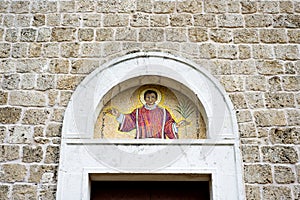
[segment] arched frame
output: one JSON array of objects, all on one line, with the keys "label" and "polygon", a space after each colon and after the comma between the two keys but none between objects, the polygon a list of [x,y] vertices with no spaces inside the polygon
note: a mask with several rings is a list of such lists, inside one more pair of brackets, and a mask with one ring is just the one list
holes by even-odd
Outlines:
[{"label": "arched frame", "polygon": [[[89,190],[91,178],[100,174],[109,174],[115,177],[123,173],[156,174],[188,174],[209,175],[211,183],[211,199],[244,199],[244,194],[239,145],[238,128],[234,108],[227,94],[218,81],[203,68],[192,61],[166,53],[156,52],[142,52],[131,54],[115,59],[104,64],[90,74],[81,82],[72,96],[65,113],[63,124],[58,183],[57,199],[89,199]],[[207,139],[194,140],[109,140],[93,139],[95,123],[103,105],[102,99],[107,95],[112,97],[118,93],[142,83],[147,84],[158,84],[175,89],[179,92],[192,94],[202,103],[201,111],[205,118],[207,134]],[[160,77],[158,83],[153,79],[142,79],[147,76],[154,77]],[[122,84],[131,79],[140,81],[132,81],[127,84]],[[72,182],[72,188],[67,187]]]}]

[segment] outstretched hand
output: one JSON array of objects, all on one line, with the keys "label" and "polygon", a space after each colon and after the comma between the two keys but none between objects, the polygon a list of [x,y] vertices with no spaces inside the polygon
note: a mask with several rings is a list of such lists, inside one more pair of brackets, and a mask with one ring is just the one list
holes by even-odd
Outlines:
[{"label": "outstretched hand", "polygon": [[120,115],[120,111],[119,113],[118,109],[114,108],[111,108],[107,110],[108,113],[116,117],[119,117]]}]

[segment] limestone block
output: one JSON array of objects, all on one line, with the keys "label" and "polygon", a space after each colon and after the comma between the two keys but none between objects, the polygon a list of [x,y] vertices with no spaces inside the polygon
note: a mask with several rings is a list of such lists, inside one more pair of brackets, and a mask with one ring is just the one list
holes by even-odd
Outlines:
[{"label": "limestone block", "polygon": [[244,89],[244,77],[240,76],[222,76],[220,80],[221,84],[226,88],[224,89],[228,92],[232,92],[243,91]]},{"label": "limestone block", "polygon": [[264,43],[286,43],[287,41],[287,37],[286,33],[284,29],[261,29],[259,32],[260,37],[260,41]]},{"label": "limestone block", "polygon": [[18,59],[17,61],[16,59],[14,63],[17,71],[17,72],[24,73],[32,72],[36,72],[39,73],[44,71],[47,67],[47,60],[45,59]]},{"label": "limestone block", "polygon": [[295,43],[299,44],[300,42],[300,30],[296,29],[294,30],[293,28],[292,30],[288,30],[287,34],[289,43]]},{"label": "limestone block", "polygon": [[44,109],[30,109],[26,110],[22,119],[22,123],[25,124],[31,124],[35,125],[40,124],[45,124],[46,120],[49,118],[50,112],[48,110]]},{"label": "limestone block", "polygon": [[257,128],[258,132],[257,130],[258,136],[259,138],[263,138],[268,137],[269,132],[269,128],[261,127],[259,127]]},{"label": "limestone block", "polygon": [[9,143],[16,144],[30,144],[33,140],[33,132],[31,127],[29,126],[15,126],[10,128],[9,133],[7,138],[7,142]]},{"label": "limestone block", "polygon": [[58,10],[62,13],[68,12],[72,13],[75,12],[75,1],[69,1],[65,0],[67,1],[59,1],[60,6],[59,7],[60,10]]},{"label": "limestone block", "polygon": [[12,194],[12,198],[15,199],[37,199],[37,186],[35,185],[25,185],[17,184],[13,186]]},{"label": "limestone block", "polygon": [[177,2],[177,6],[176,9],[178,13],[183,13],[181,12],[190,13],[202,13],[202,1],[192,0],[184,0],[186,1],[181,1]]},{"label": "limestone block", "polygon": [[17,27],[26,27],[30,26],[30,24],[32,17],[30,15],[22,14],[21,15],[17,15],[15,21],[16,28]]},{"label": "limestone block", "polygon": [[12,45],[12,49],[11,56],[14,58],[23,58],[27,57],[27,54],[28,44],[24,43],[17,43]]},{"label": "limestone block", "polygon": [[273,59],[274,57],[274,55],[272,47],[268,45],[254,45],[253,48],[253,57],[257,59]]},{"label": "limestone block", "polygon": [[15,22],[14,24],[15,20],[15,15],[7,14],[8,15],[4,15],[3,18],[3,25],[6,27],[15,27]]},{"label": "limestone block", "polygon": [[[63,14],[62,21],[62,25],[65,26],[75,26],[75,27],[80,25],[81,18],[79,14]],[[84,21],[82,22],[86,23],[86,21]],[[85,19],[84,17],[83,19]]]},{"label": "limestone block", "polygon": [[78,40],[81,41],[92,41],[94,38],[94,30],[90,28],[80,28],[78,31]]},{"label": "limestone block", "polygon": [[53,89],[55,86],[55,76],[53,75],[43,74],[45,75],[38,75],[37,80],[36,89],[38,90],[42,90],[42,91],[50,89]]},{"label": "limestone block", "polygon": [[232,13],[240,13],[241,8],[240,3],[241,2],[235,1],[225,1],[227,4],[227,12]]},{"label": "limestone block", "polygon": [[79,43],[62,43],[61,46],[61,56],[67,58],[73,57],[75,58],[79,56],[79,47],[80,49]]},{"label": "limestone block", "polygon": [[300,89],[300,76],[283,76],[282,78],[282,82],[284,90],[287,91],[299,91]]},{"label": "limestone block", "polygon": [[273,163],[286,163],[293,164],[297,162],[298,162],[298,157],[297,152],[293,147],[287,146],[262,146],[261,149],[263,161]]},{"label": "limestone block", "polygon": [[299,200],[300,196],[300,188],[299,183],[298,185],[294,185],[293,190],[294,197],[297,199],[298,198]]},{"label": "limestone block", "polygon": [[51,41],[63,42],[64,41],[71,41],[75,40],[75,36],[76,30],[75,28],[67,27],[54,27],[52,30],[51,37]]},{"label": "limestone block", "polygon": [[247,145],[243,145],[241,149],[242,153],[243,162],[250,163],[258,162],[260,161],[260,157],[259,148],[258,146]]},{"label": "limestone block", "polygon": [[19,155],[20,147],[15,145],[0,145],[0,162],[7,161],[9,161],[19,159]]},{"label": "limestone block", "polygon": [[103,46],[103,51],[102,55],[105,57],[110,55],[114,55],[114,57],[117,57],[116,53],[120,52],[122,48],[122,46],[121,42],[113,42],[109,43],[103,43],[102,48]]},{"label": "limestone block", "polygon": [[255,111],[254,114],[255,121],[257,125],[258,126],[262,127],[278,125],[278,126],[282,125],[283,126],[287,124],[284,112],[279,110],[263,110],[259,111]]},{"label": "limestone block", "polygon": [[79,76],[71,75],[59,75],[57,78],[57,89],[66,90],[74,90],[79,83],[79,81],[80,83],[83,77]]},{"label": "limestone block", "polygon": [[[42,183],[43,179],[43,176],[46,174],[50,174],[54,175],[56,173],[57,167],[53,165],[31,165],[30,168],[30,175],[28,180],[29,182],[38,183]],[[51,181],[47,183],[53,183],[54,180]]]},{"label": "limestone block", "polygon": [[249,1],[242,1],[241,4],[241,10],[243,14],[247,14],[256,13],[257,11],[257,2]]},{"label": "limestone block", "polygon": [[239,126],[239,134],[241,138],[247,138],[256,137],[257,133],[256,135],[256,128],[254,123],[250,122],[251,123],[240,123]]},{"label": "limestone block", "polygon": [[[186,42],[187,40],[187,33],[186,29],[180,28],[167,28],[166,31],[166,40],[172,42]],[[197,33],[193,33],[196,34],[193,36],[197,37]],[[200,34],[199,37],[201,37]]]},{"label": "limestone block", "polygon": [[40,162],[42,161],[44,152],[41,146],[31,146],[27,145],[29,146],[23,146],[23,149],[22,162],[29,163],[36,162]]},{"label": "limestone block", "polygon": [[44,126],[42,125],[40,126],[35,126],[34,129],[34,137],[43,137],[44,135]]},{"label": "limestone block", "polygon": [[238,123],[250,122],[252,120],[252,116],[250,111],[248,110],[238,110],[236,111],[237,119]]},{"label": "limestone block", "polygon": [[31,12],[34,13],[52,13],[57,12],[57,1],[38,1],[33,4],[32,3],[32,8]]},{"label": "limestone block", "polygon": [[192,24],[192,15],[188,14],[172,14],[170,17],[170,25],[176,27],[182,27],[191,26]]},{"label": "limestone block", "polygon": [[293,126],[299,126],[300,124],[300,109],[294,109],[292,110],[288,110],[286,111],[287,117],[288,125]]},{"label": "limestone block", "polygon": [[98,67],[99,67],[99,61],[95,60],[87,59],[79,59],[81,60],[76,60],[72,61],[71,66],[71,73],[78,74],[88,74]]},{"label": "limestone block", "polygon": [[150,15],[150,26],[153,27],[165,27],[169,25],[169,16],[165,14],[162,14],[158,15]]},{"label": "limestone block", "polygon": [[29,11],[30,2],[26,1],[13,1],[12,3],[11,1],[10,12],[13,13],[19,13],[17,14],[24,13],[28,13]]},{"label": "limestone block", "polygon": [[39,190],[38,199],[49,200],[56,200],[56,185],[49,185],[45,184],[47,185],[42,185],[40,189]]},{"label": "limestone block", "polygon": [[20,37],[20,41],[25,42],[32,42],[36,40],[37,30],[32,28],[24,28],[22,29],[21,30]]},{"label": "limestone block", "polygon": [[272,16],[264,14],[250,14],[252,15],[247,15],[243,18],[245,18],[245,26],[248,27],[267,27],[271,26],[273,22],[272,20]]},{"label": "limestone block", "polygon": [[265,13],[275,14],[279,13],[279,2],[273,1],[266,1],[262,2],[258,2],[258,12]]},{"label": "limestone block", "polygon": [[[13,28],[9,28],[11,29],[6,29],[4,40],[8,42],[17,42],[19,38],[18,35],[18,30]],[[3,52],[8,52],[7,51],[7,47],[8,48],[6,45],[8,44],[5,45],[5,42],[4,44],[0,43],[0,46],[2,46],[1,49],[6,49],[6,51]],[[1,55],[4,53],[2,52],[0,55],[2,57]],[[9,50],[8,51],[9,53]]]},{"label": "limestone block", "polygon": [[275,15],[273,21],[273,27],[278,28],[299,28],[300,26],[300,15],[294,14],[282,14],[280,15]]},{"label": "limestone block", "polygon": [[[245,61],[236,61],[232,62],[232,74],[239,74],[243,75],[241,74],[247,75],[256,74],[256,69],[254,60],[247,60]],[[262,85],[264,84],[262,83],[261,83]],[[250,77],[249,75],[248,77]]]},{"label": "limestone block", "polygon": [[296,74],[300,69],[298,69],[297,63],[295,66],[293,62],[285,62],[284,64],[285,70],[285,74]]},{"label": "limestone block", "polygon": [[49,13],[51,14],[46,14],[46,24],[47,26],[51,26],[55,27],[56,26],[60,26],[61,24],[61,18],[60,14],[56,13]]},{"label": "limestone block", "polygon": [[152,6],[153,8],[152,1],[150,0],[140,0],[136,2],[137,6],[136,4],[136,10],[142,12],[152,12]]},{"label": "limestone block", "polygon": [[51,121],[60,122],[62,123],[63,121],[65,109],[63,108],[57,108],[53,109],[53,111],[51,117]]},{"label": "limestone block", "polygon": [[28,56],[31,58],[40,57],[42,54],[42,44],[38,43],[30,43],[29,45],[28,52]]},{"label": "limestone block", "polygon": [[137,41],[137,34],[138,34],[136,29],[130,28],[117,28],[116,31],[115,40],[118,41]]},{"label": "limestone block", "polygon": [[43,28],[39,28],[38,31],[37,42],[46,42],[50,41],[51,37],[51,30],[50,28],[42,27]]},{"label": "limestone block", "polygon": [[282,89],[281,82],[282,82],[280,77],[276,76],[272,77],[271,76],[268,80],[268,90],[271,92],[278,91],[282,91]]},{"label": "limestone block", "polygon": [[47,58],[55,58],[59,57],[60,52],[59,51],[59,45],[61,44],[57,43],[46,43],[45,45],[44,43],[43,50],[43,55]]},{"label": "limestone block", "polygon": [[299,50],[297,45],[278,45],[274,47],[275,54],[278,59],[287,60],[296,60],[300,58]]},{"label": "limestone block", "polygon": [[70,66],[70,61],[66,59],[53,59],[50,61],[49,68],[49,72],[55,74],[65,74],[69,72]]},{"label": "limestone block", "polygon": [[20,78],[19,74],[10,74],[8,75],[4,75],[3,77],[2,84],[2,88],[6,90],[18,89],[19,84],[20,82]]},{"label": "limestone block", "polygon": [[52,146],[48,145],[46,151],[45,160],[44,162],[48,164],[58,164],[59,160],[59,154],[60,150],[59,146],[55,146],[51,145]]},{"label": "limestone block", "polygon": [[256,164],[254,165],[245,165],[244,168],[244,174],[245,182],[248,183],[257,183],[262,184],[273,183],[272,174],[271,166],[269,165]]},{"label": "limestone block", "polygon": [[273,200],[284,199],[292,199],[291,194],[291,189],[289,187],[281,186],[264,186],[263,189],[263,199]]},{"label": "limestone block", "polygon": [[21,79],[20,88],[23,89],[27,90],[29,89],[33,89],[35,87],[36,83],[36,75],[31,73],[25,73],[27,74],[22,74]]},{"label": "limestone block", "polygon": [[27,170],[25,166],[26,165],[16,164],[3,164],[2,166],[3,176],[0,177],[0,180],[6,182],[14,183],[15,182],[24,181],[25,178],[27,174]]},{"label": "limestone block", "polygon": [[267,86],[266,83],[266,77],[264,76],[249,76],[247,77],[246,78],[246,90],[255,91],[266,91]]},{"label": "limestone block", "polygon": [[130,25],[133,27],[148,27],[149,25],[149,18],[150,18],[149,14],[139,13],[134,13],[131,17],[130,21]]},{"label": "limestone block", "polygon": [[113,38],[114,30],[110,28],[102,28],[100,29],[96,29],[96,41],[109,41],[113,40],[114,36]]},{"label": "limestone block", "polygon": [[0,105],[5,105],[7,103],[8,99],[8,93],[4,91],[0,91]]},{"label": "limestone block", "polygon": [[1,48],[0,54],[0,58],[5,58],[9,57],[10,53],[11,45],[8,43],[0,43],[0,50]]},{"label": "limestone block", "polygon": [[216,15],[212,14],[195,14],[194,17],[194,26],[207,27],[215,27],[217,26],[216,19]]},{"label": "limestone block", "polygon": [[10,186],[6,185],[0,185],[0,199],[3,200],[9,200],[9,196]]},{"label": "limestone block", "polygon": [[205,44],[200,44],[199,47],[199,57],[202,58],[216,58],[216,46],[214,44],[208,43],[203,43]]},{"label": "limestone block", "polygon": [[79,12],[91,12],[93,11],[95,7],[94,5],[95,1],[91,0],[80,0],[76,1],[76,11]]},{"label": "limestone block", "polygon": [[103,20],[103,26],[106,27],[124,27],[128,26],[129,22],[129,15],[127,14],[105,14]]},{"label": "limestone block", "polygon": [[244,20],[242,15],[238,14],[222,14],[217,16],[217,22],[220,27],[230,28],[234,28],[243,27],[244,25]]},{"label": "limestone block", "polygon": [[237,47],[234,45],[219,45],[217,49],[217,52],[218,58],[229,59],[233,59],[237,58],[238,52]]},{"label": "limestone block", "polygon": [[3,3],[1,4],[0,5],[0,12],[3,13],[7,13],[8,9],[10,6],[10,4],[8,3]]},{"label": "limestone block", "polygon": [[300,182],[300,164],[297,164],[296,167],[296,173],[298,181],[299,184]]},{"label": "limestone block", "polygon": [[284,66],[281,62],[274,60],[275,61],[270,61],[264,60],[266,61],[257,61],[257,64],[256,64],[258,71],[259,74],[268,75],[274,75],[283,74],[284,72]]},{"label": "limestone block", "polygon": [[158,14],[167,13],[173,13],[175,10],[175,2],[170,1],[168,2],[158,1],[154,1],[153,4],[153,12]]},{"label": "limestone block", "polygon": [[11,105],[26,106],[35,106],[40,107],[45,106],[46,102],[46,97],[44,93],[43,92],[35,91],[13,91],[10,93],[10,97],[9,102]]},{"label": "limestone block", "polygon": [[82,44],[81,48],[81,52],[83,57],[101,57],[102,49],[102,45],[98,43],[85,43],[83,44]]},{"label": "limestone block", "polygon": [[58,104],[61,106],[65,106],[65,108],[68,104],[70,100],[72,93],[71,91],[61,91],[60,93],[59,100]]},{"label": "limestone block", "polygon": [[21,110],[20,108],[8,107],[0,107],[0,123],[5,124],[13,124],[17,122],[18,121],[19,121],[21,114]]},{"label": "limestone block", "polygon": [[43,14],[36,14],[33,16],[33,20],[32,25],[37,27],[41,26],[44,26],[46,23],[45,15]]},{"label": "limestone block", "polygon": [[141,28],[140,32],[139,33],[139,41],[142,42],[160,42],[164,41],[164,29],[156,28]]},{"label": "limestone block", "polygon": [[265,96],[266,107],[271,108],[278,108],[291,107],[295,107],[294,96],[293,94],[289,93],[266,93]]},{"label": "limestone block", "polygon": [[247,45],[240,45],[238,46],[239,52],[239,58],[242,59],[247,59],[251,58],[251,47]]},{"label": "limestone block", "polygon": [[86,27],[98,27],[102,26],[102,15],[100,14],[84,14],[83,16],[82,23],[83,21],[83,26]]},{"label": "limestone block", "polygon": [[225,13],[226,11],[226,6],[227,8],[226,1],[207,1],[202,3],[204,3],[204,11],[207,13]]},{"label": "limestone block", "polygon": [[244,94],[240,93],[231,93],[233,94],[229,94],[229,96],[232,102],[235,109],[246,109],[247,107],[246,99],[245,98]]},{"label": "limestone block", "polygon": [[260,190],[259,186],[253,185],[245,185],[246,195],[246,199],[258,199],[256,200],[260,199]]},{"label": "limestone block", "polygon": [[0,41],[3,41],[4,35],[4,29],[2,28],[0,28]]},{"label": "limestone block", "polygon": [[210,29],[209,34],[210,39],[214,41],[214,42],[221,43],[228,43],[232,41],[232,31],[227,29]]},{"label": "limestone block", "polygon": [[294,183],[295,181],[295,175],[290,167],[282,166],[275,166],[274,169],[274,179],[276,183],[281,184],[287,184]]},{"label": "limestone block", "polygon": [[189,41],[194,42],[203,42],[208,40],[208,34],[206,29],[200,28],[189,28],[188,31]]},{"label": "limestone block", "polygon": [[234,43],[257,43],[259,42],[258,31],[257,29],[235,29],[233,33]]},{"label": "limestone block", "polygon": [[58,101],[59,96],[59,92],[56,90],[50,90],[46,92],[46,93],[48,97],[47,102],[49,103],[47,104],[52,106],[58,104],[59,100]]},{"label": "limestone block", "polygon": [[291,1],[280,1],[279,4],[279,9],[280,13],[292,13],[294,11],[293,8],[293,2]]},{"label": "limestone block", "polygon": [[62,124],[60,123],[49,123],[46,129],[46,137],[60,137],[61,135]]}]

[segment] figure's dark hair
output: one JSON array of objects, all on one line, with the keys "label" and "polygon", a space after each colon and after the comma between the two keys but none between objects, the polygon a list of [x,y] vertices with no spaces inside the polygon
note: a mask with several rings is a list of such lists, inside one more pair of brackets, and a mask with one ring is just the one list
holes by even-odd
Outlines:
[{"label": "figure's dark hair", "polygon": [[147,94],[149,94],[154,93],[157,99],[158,96],[156,91],[152,90],[147,90],[144,94],[144,99],[145,99]]}]

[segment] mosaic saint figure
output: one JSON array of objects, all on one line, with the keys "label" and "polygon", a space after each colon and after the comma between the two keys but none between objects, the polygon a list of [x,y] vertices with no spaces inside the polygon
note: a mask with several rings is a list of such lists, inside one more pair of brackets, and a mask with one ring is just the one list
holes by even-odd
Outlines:
[{"label": "mosaic saint figure", "polygon": [[167,138],[172,139],[178,139],[178,128],[189,124],[187,121],[183,120],[178,123],[175,122],[168,110],[157,105],[160,101],[161,97],[158,93],[160,91],[153,89],[147,89],[142,95],[141,100],[144,106],[134,109],[131,113],[127,114],[120,113],[117,109],[113,108],[110,109],[109,112],[116,117],[119,124],[119,131],[126,132],[136,129],[136,139],[151,138],[159,138],[163,139]]}]

